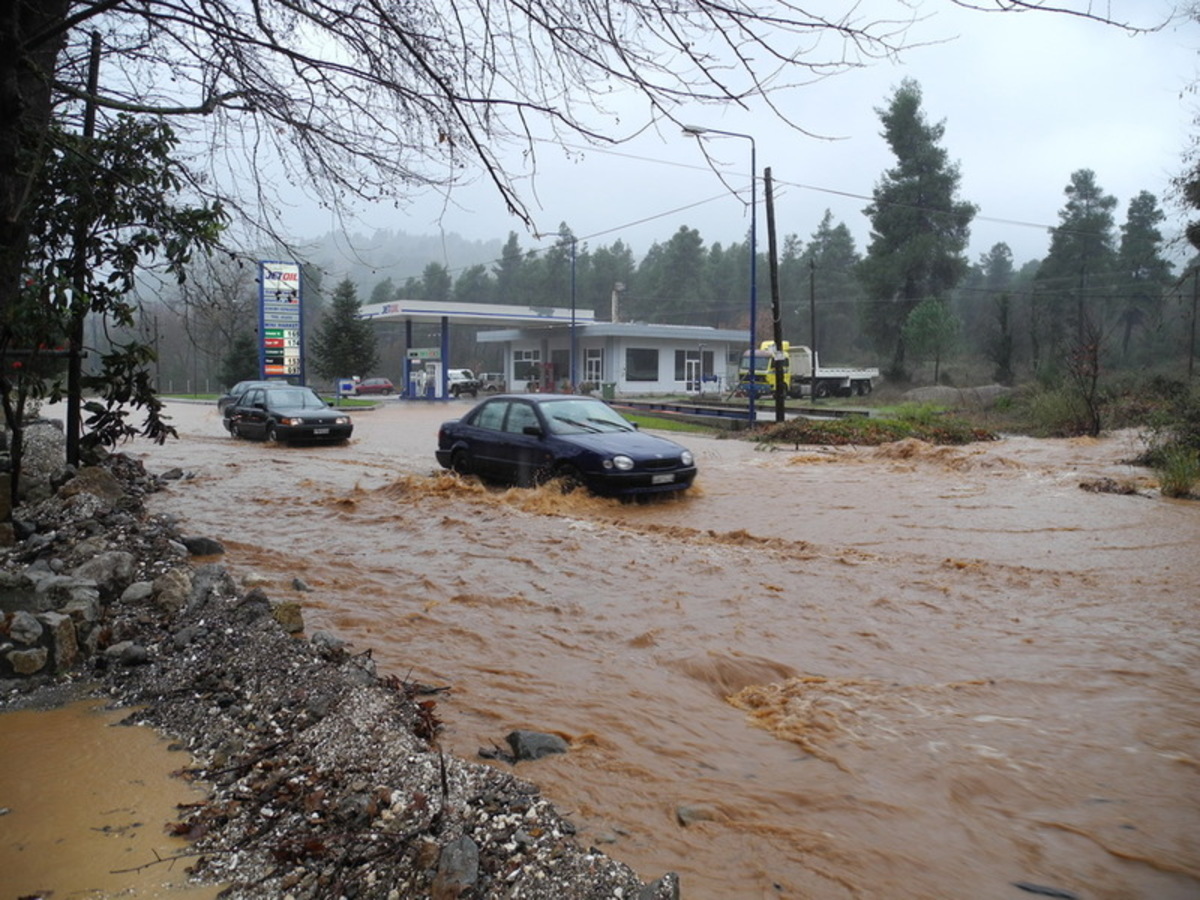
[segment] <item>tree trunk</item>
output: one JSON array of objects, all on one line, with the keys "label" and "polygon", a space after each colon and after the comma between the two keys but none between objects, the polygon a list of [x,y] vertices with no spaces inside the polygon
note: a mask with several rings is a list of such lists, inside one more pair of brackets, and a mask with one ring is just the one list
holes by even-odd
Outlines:
[{"label": "tree trunk", "polygon": [[[11,2],[3,4],[0,14],[0,369],[7,370],[12,363],[9,350],[31,350],[14,346],[11,325],[15,306],[20,302],[25,272],[25,258],[30,235],[30,204],[48,151],[47,140],[51,116],[51,86],[57,58],[66,42],[66,30],[56,30],[64,21],[70,6],[69,0],[41,0],[37,2]],[[10,432],[10,495],[16,505],[23,447],[23,394],[16,403],[4,402],[5,424]],[[8,386],[8,379],[0,374],[0,382]]]},{"label": "tree trunk", "polygon": [[57,58],[66,41],[66,31],[52,31],[65,20],[70,0],[41,0],[37,2],[13,2],[4,4],[4,12],[0,14],[0,321],[19,293],[29,230],[29,201],[47,150],[46,141],[51,115],[51,85]]}]

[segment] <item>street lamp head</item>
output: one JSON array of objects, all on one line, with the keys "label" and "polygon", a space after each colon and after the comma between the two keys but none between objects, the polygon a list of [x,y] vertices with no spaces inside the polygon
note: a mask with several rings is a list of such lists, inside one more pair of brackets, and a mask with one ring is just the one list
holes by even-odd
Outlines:
[{"label": "street lamp head", "polygon": [[697,137],[708,133],[709,129],[701,126],[691,125],[683,125],[682,128],[683,134]]}]

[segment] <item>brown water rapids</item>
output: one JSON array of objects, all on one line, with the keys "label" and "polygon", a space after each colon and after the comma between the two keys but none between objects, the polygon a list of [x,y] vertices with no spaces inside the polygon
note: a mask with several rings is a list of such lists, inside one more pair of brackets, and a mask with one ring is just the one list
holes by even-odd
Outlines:
[{"label": "brown water rapids", "polygon": [[[1141,447],[1130,433],[1099,440],[1048,441],[1018,438],[954,449],[907,443],[878,448],[765,452],[744,441],[687,436],[702,473],[689,497],[636,505],[543,490],[493,491],[440,473],[432,456],[438,422],[466,410],[469,401],[415,406],[391,400],[355,417],[356,435],[346,447],[284,447],[225,437],[214,405],[171,405],[182,440],[129,448],[155,473],[176,465],[196,474],[152,498],[152,509],[181,516],[187,532],[221,539],[234,577],[263,576],[269,596],[303,602],[308,630],[329,629],[372,654],[382,672],[453,688],[439,703],[446,749],[470,758],[517,727],[556,732],[570,740],[571,753],[517,767],[577,823],[580,839],[633,866],[647,880],[671,869],[681,874],[685,900],[781,898],[1013,898],[1039,885],[1083,898],[1200,898],[1200,507],[1198,503],[1080,490],[1081,481],[1104,477],[1147,485],[1148,473],[1121,463]],[[295,575],[313,590],[295,592]]]}]

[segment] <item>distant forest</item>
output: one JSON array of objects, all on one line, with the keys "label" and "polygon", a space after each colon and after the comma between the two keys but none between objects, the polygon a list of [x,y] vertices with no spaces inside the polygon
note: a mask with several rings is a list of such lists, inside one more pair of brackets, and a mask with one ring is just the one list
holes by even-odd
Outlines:
[{"label": "distant forest", "polygon": [[[570,307],[573,282],[577,307],[608,321],[615,306],[619,320],[749,328],[749,242],[707,245],[697,230],[682,226],[666,242],[653,244],[640,259],[620,240],[596,248],[575,240],[564,224],[558,243],[548,250],[525,250],[515,232],[504,242],[467,242],[456,235],[418,236],[383,231],[370,236],[329,235],[312,245],[305,271],[307,332],[319,325],[334,285],[349,277],[364,305],[398,298]],[[1120,242],[1113,236],[1111,250],[1097,256],[1089,271],[1058,271],[1035,259],[1016,265],[1006,244],[998,244],[971,264],[947,299],[955,336],[939,367],[942,382],[1011,381],[1048,364],[1037,360],[1039,330],[1047,328],[1051,302],[1074,304],[1083,280],[1084,302],[1104,315],[1107,355],[1114,368],[1150,369],[1185,366],[1193,310],[1194,262],[1181,279],[1162,257],[1161,240],[1154,242],[1155,277],[1149,285],[1118,266]],[[817,346],[827,364],[886,364],[880,348],[869,336],[869,298],[859,276],[863,258],[847,226],[827,215],[807,241],[790,234],[779,241],[778,278],[783,335],[792,342]],[[256,322],[253,266],[225,261],[184,289],[192,301],[190,315],[177,303],[147,306],[147,329],[157,328],[163,348],[160,376],[164,390],[216,389],[226,352],[239,341],[251,353]],[[473,328],[460,328],[451,336],[454,363],[490,371],[500,364],[493,347],[475,344]],[[772,303],[769,264],[759,235],[757,328],[761,339],[771,339]],[[397,379],[402,369],[403,335],[397,326],[378,326],[381,374]],[[933,380],[933,356],[911,361],[916,384]],[[437,342],[435,335],[418,332],[417,341]]]}]

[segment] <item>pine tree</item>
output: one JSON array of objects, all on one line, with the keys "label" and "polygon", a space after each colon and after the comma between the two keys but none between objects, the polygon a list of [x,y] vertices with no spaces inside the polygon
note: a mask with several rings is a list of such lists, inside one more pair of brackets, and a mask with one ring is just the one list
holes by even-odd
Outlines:
[{"label": "pine tree", "polygon": [[253,379],[259,377],[257,341],[254,334],[249,332],[240,332],[232,341],[222,359],[218,377],[223,385],[230,387],[240,381]]},{"label": "pine tree", "polygon": [[347,278],[336,286],[329,312],[311,343],[313,369],[320,378],[333,379],[358,375],[365,377],[370,375],[377,362],[376,338],[371,323],[358,317],[360,305],[354,284]]},{"label": "pine tree", "polygon": [[[853,236],[845,223],[834,223],[831,211],[827,210],[803,253],[797,258],[798,280],[803,288],[788,300],[793,301],[803,325],[798,334],[808,335],[808,343],[817,348],[824,359],[846,360],[854,345],[858,330],[857,313],[861,306],[863,290],[856,274],[862,259],[856,248]],[[812,334],[815,302],[816,334]]]},{"label": "pine tree", "polygon": [[422,285],[421,298],[427,301],[436,302],[445,302],[451,299],[453,280],[446,265],[435,262],[429,262],[424,268],[421,281]]},{"label": "pine tree", "polygon": [[370,302],[374,305],[388,303],[394,299],[396,291],[393,281],[390,277],[385,277],[384,279],[376,283],[371,293]]},{"label": "pine tree", "polygon": [[970,265],[964,255],[976,206],[957,199],[960,176],[957,164],[950,164],[946,150],[939,146],[945,131],[944,123],[928,124],[922,109],[922,94],[918,82],[905,78],[886,109],[877,110],[884,125],[884,136],[897,160],[896,166],[886,172],[874,191],[872,203],[864,210],[872,222],[871,240],[859,274],[867,295],[863,324],[879,353],[891,355],[887,376],[897,380],[907,380],[903,324],[921,300],[943,297],[962,280]]},{"label": "pine tree", "polygon": [[493,267],[496,289],[495,296],[500,304],[521,304],[523,289],[522,274],[525,256],[519,245],[518,235],[511,231],[503,248],[501,258]]},{"label": "pine tree", "polygon": [[941,362],[954,347],[959,331],[959,321],[945,300],[931,297],[919,302],[903,325],[903,339],[915,358],[932,358],[934,365],[934,384],[941,384]]},{"label": "pine tree", "polygon": [[962,283],[955,292],[953,307],[962,324],[962,340],[965,352],[983,354],[992,359],[994,332],[1001,314],[997,300],[1006,296],[1006,306],[1002,316],[1005,320],[1003,328],[1011,324],[1011,292],[1015,276],[1012,253],[1008,245],[1002,242],[996,244],[973,265]]},{"label": "pine tree", "polygon": [[[582,271],[579,281],[579,295],[582,308],[594,310],[599,319],[611,319],[613,291],[633,289],[636,266],[632,251],[624,242],[619,240],[609,247],[600,247],[592,253],[589,266]],[[618,317],[620,317],[620,302],[618,298]]]},{"label": "pine tree", "polygon": [[[658,246],[658,253],[647,254],[638,270],[638,281],[643,293],[638,308],[648,321],[676,324],[706,324],[709,318],[710,304],[706,302],[710,295],[705,279],[707,251],[699,231],[682,225],[666,243]],[[748,286],[743,275],[739,296],[746,297]],[[748,264],[742,271],[748,271]]]},{"label": "pine tree", "polygon": [[1163,238],[1158,226],[1165,218],[1155,196],[1143,190],[1129,204],[1126,221],[1121,227],[1120,243],[1116,259],[1118,299],[1116,315],[1122,330],[1122,353],[1128,357],[1133,330],[1137,327],[1152,328],[1161,321],[1163,302],[1166,290],[1172,279],[1172,264],[1162,256]]},{"label": "pine tree", "polygon": [[1015,340],[1012,322],[1012,301],[1009,293],[1004,293],[992,300],[995,318],[995,326],[987,341],[986,350],[987,358],[995,364],[994,376],[1001,385],[1011,385],[1015,378]]},{"label": "pine tree", "polygon": [[1091,330],[1102,328],[1102,302],[1107,292],[1115,259],[1113,211],[1117,204],[1116,198],[1105,194],[1099,186],[1092,170],[1082,169],[1074,172],[1064,192],[1068,200],[1059,214],[1059,225],[1052,229],[1050,250],[1038,269],[1033,300],[1036,306],[1034,326],[1037,330],[1035,345],[1046,347],[1055,362],[1061,359],[1066,342],[1082,345]]}]

